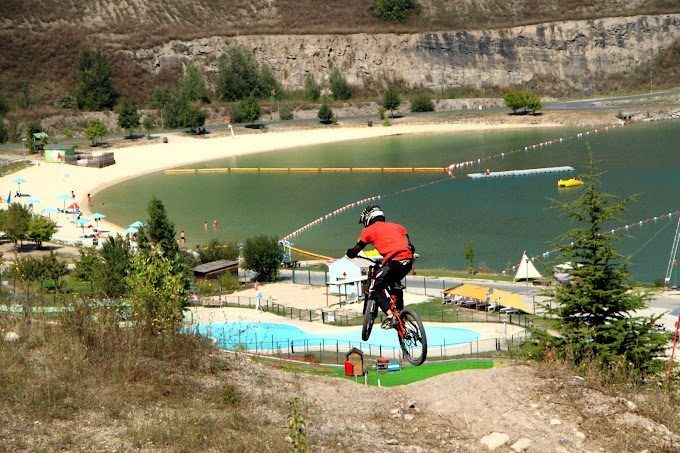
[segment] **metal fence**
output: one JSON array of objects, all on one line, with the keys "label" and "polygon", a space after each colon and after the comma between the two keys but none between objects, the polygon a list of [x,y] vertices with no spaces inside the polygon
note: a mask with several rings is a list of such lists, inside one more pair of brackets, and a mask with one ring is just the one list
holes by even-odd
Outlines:
[{"label": "metal fence", "polygon": [[[368,342],[343,340],[329,338],[301,339],[281,339],[274,336],[253,341],[242,340],[240,329],[228,328],[211,328],[209,325],[203,333],[214,339],[219,347],[232,350],[293,359],[313,359],[322,363],[343,363],[345,359],[345,353],[355,347],[361,350],[366,358],[374,358],[381,357],[397,360],[403,359],[401,350],[399,346],[377,344]],[[428,359],[446,359],[487,356],[510,351],[519,346],[529,335],[525,330],[511,336],[478,340],[470,342],[447,344],[428,344]]]},{"label": "metal fence", "polygon": [[[418,312],[423,322],[445,322],[449,323],[470,322],[508,323],[526,328],[533,327],[533,322],[531,316],[520,314],[480,311],[468,309],[444,308],[440,310],[427,310],[421,309],[415,304],[408,307]],[[276,303],[269,299],[262,299],[259,303],[259,309],[265,312],[269,312],[286,318],[312,322],[317,321],[327,324],[342,326],[362,325],[364,317],[362,312],[350,313],[337,310],[317,309],[303,309],[291,307]],[[238,307],[254,309],[258,306],[258,300],[254,297],[231,295],[224,295],[207,298],[201,298],[194,304],[206,307]],[[378,321],[382,322],[384,314],[379,312]]]}]

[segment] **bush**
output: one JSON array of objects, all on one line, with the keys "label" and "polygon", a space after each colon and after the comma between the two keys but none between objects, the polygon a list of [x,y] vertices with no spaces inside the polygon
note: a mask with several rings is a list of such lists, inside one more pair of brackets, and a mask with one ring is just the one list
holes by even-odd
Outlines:
[{"label": "bush", "polygon": [[385,119],[385,114],[386,110],[384,106],[380,106],[378,110],[379,117],[382,121],[383,120]]},{"label": "bush", "polygon": [[309,72],[304,79],[304,86],[303,90],[305,99],[312,102],[316,102],[320,96],[320,88],[316,81],[315,77]]},{"label": "bush", "polygon": [[55,102],[55,106],[66,110],[71,110],[75,108],[76,107],[76,103],[75,99],[71,96],[70,95],[66,95],[61,97]]},{"label": "bush", "polygon": [[253,123],[259,119],[261,115],[261,109],[259,104],[253,96],[248,96],[241,104],[241,111],[244,122]]},{"label": "bush", "polygon": [[330,122],[333,117],[333,113],[332,110],[328,104],[325,100],[322,103],[318,112],[318,117],[321,121],[322,123],[326,124]]},{"label": "bush", "polygon": [[329,80],[329,86],[331,90],[333,98],[337,100],[347,100],[351,98],[352,94],[351,89],[349,85],[340,70],[336,68],[331,72]]},{"label": "bush", "polygon": [[0,118],[0,144],[7,142],[9,137],[9,133],[2,118]]},{"label": "bush", "polygon": [[280,107],[279,114],[279,116],[281,120],[291,120],[294,118],[293,114],[289,105],[285,104]]},{"label": "bush", "polygon": [[434,105],[431,99],[426,95],[422,94],[416,96],[411,103],[411,112],[434,112]]},{"label": "bush", "polygon": [[539,96],[535,93],[524,90],[509,90],[504,97],[505,105],[513,110],[513,113],[520,109],[524,109],[524,112],[531,111],[534,115],[538,110],[542,109],[542,103]]},{"label": "bush", "polygon": [[231,273],[232,272],[228,272],[221,275],[219,281],[220,279],[220,284],[223,291],[232,291],[236,290],[240,288],[240,283],[237,276]]},{"label": "bush", "polygon": [[373,15],[387,21],[394,22],[400,22],[405,20],[411,12],[416,12],[418,9],[418,3],[414,0],[373,0],[370,9]]},{"label": "bush", "polygon": [[216,289],[215,286],[216,286],[213,281],[207,280],[201,280],[197,282],[197,293],[200,295],[210,295],[214,294]]},{"label": "bush", "polygon": [[232,124],[241,123],[245,122],[244,121],[243,115],[242,115],[241,104],[240,102],[234,102],[230,104],[229,111],[229,115],[231,116],[231,120]]},{"label": "bush", "polygon": [[393,111],[398,108],[401,103],[401,100],[398,92],[394,89],[390,88],[384,93],[383,100],[383,107],[386,109],[391,111],[391,116],[394,116]]}]

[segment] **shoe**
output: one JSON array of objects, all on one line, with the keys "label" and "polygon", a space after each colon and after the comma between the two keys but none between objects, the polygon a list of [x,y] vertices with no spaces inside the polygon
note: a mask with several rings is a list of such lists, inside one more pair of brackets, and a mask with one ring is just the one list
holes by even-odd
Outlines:
[{"label": "shoe", "polygon": [[395,317],[393,316],[387,316],[381,324],[381,328],[387,330],[392,329],[397,327],[397,321]]}]

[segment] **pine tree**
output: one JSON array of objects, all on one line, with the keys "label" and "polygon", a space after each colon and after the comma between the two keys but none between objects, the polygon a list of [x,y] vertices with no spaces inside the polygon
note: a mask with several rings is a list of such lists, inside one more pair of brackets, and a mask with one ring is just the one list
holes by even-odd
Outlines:
[{"label": "pine tree", "polygon": [[189,63],[186,68],[185,74],[180,83],[180,95],[190,101],[200,101],[205,103],[209,102],[209,100],[204,78],[200,71],[193,63]]},{"label": "pine tree", "polygon": [[215,92],[219,99],[223,101],[237,101],[249,96],[258,93],[260,75],[258,69],[258,65],[252,53],[246,49],[240,46],[234,46],[226,54],[222,54],[218,59],[218,71],[215,83]]},{"label": "pine tree", "polygon": [[395,89],[391,88],[384,93],[383,100],[383,107],[391,112],[391,117],[394,117],[394,110],[398,108],[401,103],[401,100],[398,92]]},{"label": "pine tree", "polygon": [[261,67],[259,82],[258,96],[263,98],[272,97],[277,100],[280,100],[283,94],[283,89],[281,83],[276,78],[270,66],[265,63]]},{"label": "pine tree", "polygon": [[76,90],[76,97],[79,108],[87,110],[96,110],[109,109],[113,107],[117,96],[112,85],[112,78],[110,64],[107,57],[99,45],[94,49],[86,47],[81,49],[78,58],[78,82]]},{"label": "pine tree", "polygon": [[351,89],[349,85],[340,70],[336,68],[331,73],[329,79],[329,86],[331,90],[333,98],[336,100],[347,100],[351,98],[352,94]]},{"label": "pine tree", "polygon": [[139,248],[151,248],[154,244],[158,246],[164,255],[168,257],[173,257],[177,255],[179,251],[174,224],[169,218],[162,201],[154,196],[148,203],[147,210],[149,217],[146,226],[141,229],[138,235]]},{"label": "pine tree", "polygon": [[318,112],[318,117],[321,121],[322,123],[326,124],[330,122],[333,116],[333,112],[325,98],[322,103]]},{"label": "pine tree", "polygon": [[314,102],[319,99],[321,90],[313,74],[309,73],[305,76],[303,89],[305,98],[309,101]]},{"label": "pine tree", "polygon": [[126,100],[123,100],[118,117],[118,123],[121,128],[127,131],[128,136],[132,136],[135,129],[139,126],[140,120],[140,115],[135,104]]},{"label": "pine tree", "polygon": [[564,245],[557,246],[563,258],[570,263],[571,269],[567,271],[571,278],[570,284],[560,284],[549,294],[555,307],[547,308],[548,313],[559,317],[563,335],[558,342],[561,351],[578,364],[586,360],[595,359],[607,366],[622,360],[639,371],[648,371],[653,359],[662,352],[668,336],[656,331],[654,325],[658,317],[637,317],[631,312],[644,308],[649,295],[637,291],[632,288],[625,260],[612,244],[620,238],[614,234],[606,233],[605,225],[617,219],[631,198],[617,199],[611,195],[600,191],[598,177],[589,151],[589,172],[585,178],[586,185],[582,195],[574,201],[556,204],[571,220],[581,225],[566,233]]}]

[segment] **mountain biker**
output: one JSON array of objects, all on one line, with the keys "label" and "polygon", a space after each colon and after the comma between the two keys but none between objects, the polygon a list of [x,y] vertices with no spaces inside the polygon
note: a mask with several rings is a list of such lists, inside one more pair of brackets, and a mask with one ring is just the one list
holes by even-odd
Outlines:
[{"label": "mountain biker", "polygon": [[347,250],[346,255],[350,258],[354,258],[368,244],[372,244],[383,258],[382,266],[371,286],[370,291],[371,296],[387,316],[381,327],[388,329],[397,326],[395,314],[390,308],[390,302],[383,291],[388,288],[392,288],[392,292],[396,297],[396,308],[399,310],[403,309],[403,293],[400,282],[408,273],[412,267],[415,248],[411,242],[406,229],[402,225],[385,221],[385,216],[379,205],[372,205],[363,210],[359,220],[365,227],[362,231],[355,246]]}]

